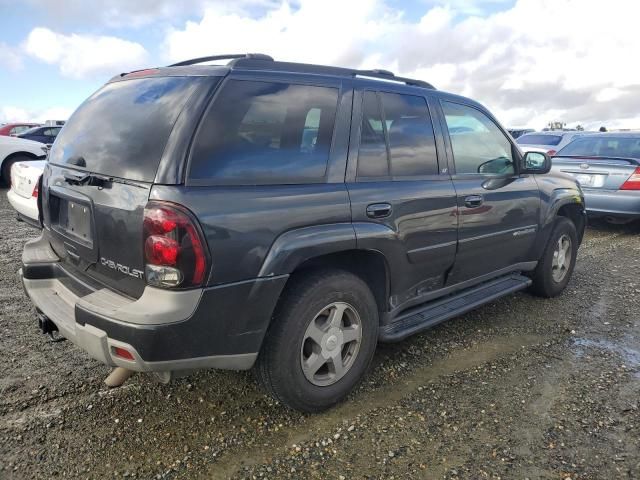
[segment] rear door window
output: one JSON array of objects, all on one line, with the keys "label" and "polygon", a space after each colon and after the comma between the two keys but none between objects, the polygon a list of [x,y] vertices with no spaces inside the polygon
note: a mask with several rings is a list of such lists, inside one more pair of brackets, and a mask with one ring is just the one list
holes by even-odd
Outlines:
[{"label": "rear door window", "polygon": [[381,93],[381,97],[388,135],[392,177],[411,177],[438,174],[438,166],[434,132],[426,101],[423,97],[390,93]]},{"label": "rear door window", "polygon": [[333,134],[338,97],[338,88],[272,82],[237,80],[231,79],[223,85],[198,129],[191,157],[189,177],[196,182],[220,184],[287,184],[324,182]]},{"label": "rear door window", "polygon": [[359,179],[366,178],[377,178],[389,176],[389,167],[387,146],[385,136],[382,114],[379,100],[377,94],[372,91],[365,91],[363,99],[362,112],[363,110],[360,138],[360,147],[358,152],[357,175]]},{"label": "rear door window", "polygon": [[359,179],[373,179],[387,177],[399,180],[438,174],[438,166],[434,132],[426,101],[423,97],[392,93],[376,93],[372,91],[365,91],[363,99],[361,135],[358,159],[357,175]]},{"label": "rear door window", "polygon": [[155,77],[119,81],[105,85],[82,104],[74,113],[60,132],[50,153],[50,163],[68,165],[95,173],[145,182],[153,181],[166,144],[175,122],[190,97],[203,83],[212,81],[205,77]]}]

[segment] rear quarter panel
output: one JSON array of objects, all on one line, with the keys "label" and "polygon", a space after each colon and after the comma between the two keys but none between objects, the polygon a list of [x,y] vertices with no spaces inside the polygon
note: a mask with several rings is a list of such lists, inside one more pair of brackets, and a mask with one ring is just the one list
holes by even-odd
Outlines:
[{"label": "rear quarter panel", "polygon": [[[209,284],[213,285],[240,281],[258,277],[269,251],[278,237],[289,232],[307,227],[351,223],[351,214],[348,194],[344,183],[328,183],[324,184],[262,186],[211,186],[193,187],[156,185],[151,189],[150,199],[176,202],[190,209],[198,219],[202,227],[212,259],[212,267]],[[264,275],[275,275],[289,273],[284,265],[282,270],[267,271]]]}]

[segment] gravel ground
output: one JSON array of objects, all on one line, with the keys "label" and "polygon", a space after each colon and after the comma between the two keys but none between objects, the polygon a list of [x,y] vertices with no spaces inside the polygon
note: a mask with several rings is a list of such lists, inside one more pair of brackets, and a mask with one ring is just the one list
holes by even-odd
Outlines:
[{"label": "gravel ground", "polygon": [[37,331],[33,309],[15,278],[23,243],[37,231],[15,221],[5,197],[6,190],[0,190],[0,366],[0,479],[70,478],[360,478],[589,479],[640,478],[640,225],[618,226],[595,224],[587,232],[573,280],[562,297],[544,301],[523,292],[495,302],[399,344],[380,346],[370,373],[347,402],[324,414],[309,416],[287,410],[257,389],[249,373],[203,371],[163,386],[140,374],[118,389],[109,390],[101,383],[109,371],[68,342],[52,342]]}]

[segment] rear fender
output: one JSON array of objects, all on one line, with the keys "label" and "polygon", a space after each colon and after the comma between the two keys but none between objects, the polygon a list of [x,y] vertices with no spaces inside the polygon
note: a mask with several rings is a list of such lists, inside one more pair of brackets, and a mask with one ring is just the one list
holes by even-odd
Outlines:
[{"label": "rear fender", "polygon": [[320,225],[295,229],[284,233],[277,238],[272,245],[259,272],[259,277],[268,277],[291,273],[302,263],[315,257],[347,250],[356,249],[356,237],[354,229],[351,223],[338,223],[336,224]]},{"label": "rear fender", "polygon": [[586,214],[584,198],[580,190],[568,188],[554,189],[548,198],[543,198],[541,216],[541,225],[535,245],[535,258],[540,258],[546,246],[553,229],[556,220],[560,215],[559,213],[562,208],[569,205],[573,205],[577,206],[584,220],[581,225],[576,225],[578,237],[581,241],[586,223]]}]

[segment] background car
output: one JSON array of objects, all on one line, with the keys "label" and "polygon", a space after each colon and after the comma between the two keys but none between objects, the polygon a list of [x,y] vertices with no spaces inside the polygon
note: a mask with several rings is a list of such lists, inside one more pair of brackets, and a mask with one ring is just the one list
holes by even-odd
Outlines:
[{"label": "background car", "polygon": [[525,134],[517,138],[516,142],[521,150],[525,153],[529,151],[537,151],[544,152],[551,156],[555,155],[558,151],[574,139],[577,135],[581,135],[583,132],[573,131],[548,131],[544,132],[537,132]]},{"label": "background car", "polygon": [[584,135],[574,140],[558,152],[552,160],[552,170],[570,175],[580,183],[585,196],[586,209],[593,216],[604,216],[607,220],[618,223],[640,218],[640,133],[599,133]]},{"label": "background car", "polygon": [[47,147],[41,143],[16,137],[0,136],[0,173],[2,181],[6,186],[10,186],[11,178],[11,166],[15,163],[23,161],[27,162],[37,160],[41,160],[46,159],[48,151]]},{"label": "background car", "polygon": [[39,126],[39,124],[35,123],[8,123],[0,126],[0,136],[14,136],[19,134],[34,127]]},{"label": "background car", "polygon": [[535,132],[535,130],[533,129],[508,129],[508,131],[514,139],[516,139],[523,135]]},{"label": "background car", "polygon": [[11,187],[7,194],[8,200],[12,207],[16,210],[18,219],[26,222],[34,226],[40,227],[39,219],[38,198],[38,187],[39,179],[43,172],[47,162],[43,160],[41,161],[17,162],[12,165],[11,174]]},{"label": "background car", "polygon": [[43,143],[48,144],[52,144],[60,131],[62,127],[56,127],[40,126],[29,129],[18,135],[18,137]]}]

